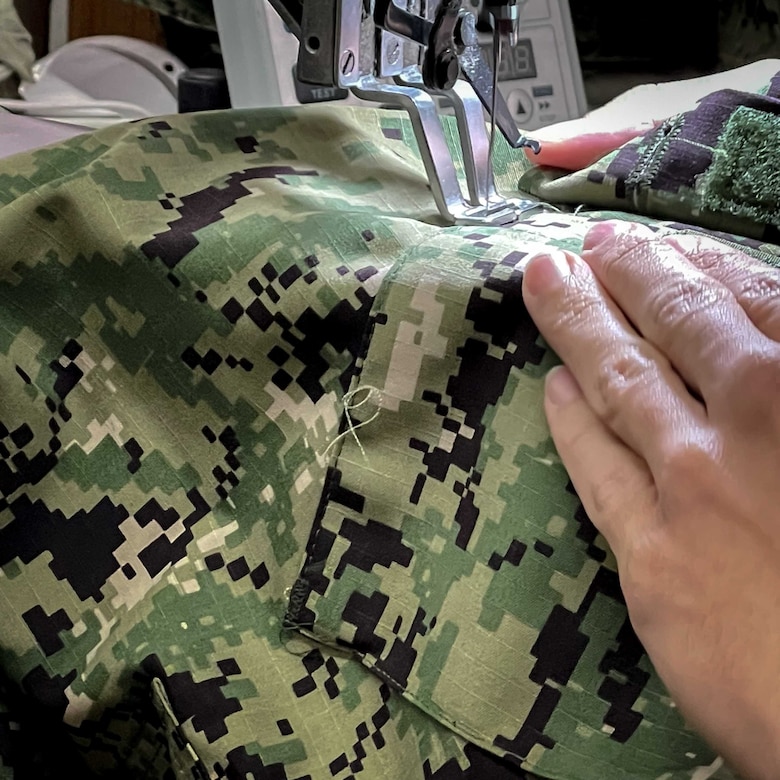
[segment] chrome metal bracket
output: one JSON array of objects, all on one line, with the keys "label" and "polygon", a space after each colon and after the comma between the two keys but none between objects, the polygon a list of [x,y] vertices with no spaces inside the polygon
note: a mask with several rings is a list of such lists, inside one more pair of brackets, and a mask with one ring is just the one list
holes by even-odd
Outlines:
[{"label": "chrome metal bracket", "polygon": [[[451,102],[457,126],[463,169],[462,178],[458,173],[443,127],[439,103],[424,86],[419,68],[413,66],[403,70],[396,78],[396,83],[382,82],[371,76],[364,77],[351,88],[358,97],[404,109],[409,115],[436,206],[444,219],[451,224],[485,224],[499,226],[515,223],[521,214],[541,207],[537,201],[520,198],[506,198],[496,191],[492,167],[489,163],[490,140],[481,102],[470,85],[460,79],[451,89],[441,93]],[[465,179],[465,194],[461,183]]]}]

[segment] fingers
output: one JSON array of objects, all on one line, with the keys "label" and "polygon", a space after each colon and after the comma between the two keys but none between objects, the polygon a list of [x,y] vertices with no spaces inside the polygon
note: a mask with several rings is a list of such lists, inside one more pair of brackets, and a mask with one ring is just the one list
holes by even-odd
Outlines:
[{"label": "fingers", "polygon": [[584,168],[636,137],[653,129],[671,114],[666,106],[662,108],[648,96],[656,94],[659,88],[669,86],[652,84],[634,87],[606,104],[595,109],[582,117],[542,127],[532,132],[533,138],[541,143],[539,154],[525,153],[534,164],[561,168],[574,171]]},{"label": "fingers", "polygon": [[688,441],[701,441],[708,424],[703,407],[691,394],[663,355],[635,331],[615,303],[598,283],[589,267],[579,258],[569,252],[534,257],[526,268],[523,284],[524,299],[529,313],[550,345],[572,372],[593,412],[626,445],[647,462],[653,475],[666,469],[670,452],[678,452]]},{"label": "fingers", "polygon": [[538,154],[526,149],[526,154],[531,162],[537,165],[555,167],[573,171],[585,168],[634,138],[654,128],[654,123],[620,123],[616,126],[599,128],[588,116],[551,126],[546,133],[537,130],[532,136],[542,144]]},{"label": "fingers", "polygon": [[733,89],[754,93],[768,84],[780,67],[780,60],[761,60],[739,68],[707,76],[656,84],[643,84],[632,88],[580,118],[547,126],[533,131],[532,136],[543,144],[539,155],[527,153],[533,164],[558,167],[573,171],[584,168],[635,137],[648,131],[671,116],[695,109],[698,102],[707,95],[722,89]]},{"label": "fingers", "polygon": [[656,512],[656,489],[646,464],[613,435],[592,411],[570,371],[562,366],[554,369],[548,374],[545,386],[545,410],[553,439],[581,501],[591,520],[602,533],[620,561],[623,554],[644,530],[637,525]]},{"label": "fingers", "polygon": [[698,269],[710,276],[729,289],[752,322],[770,339],[780,342],[780,270],[714,239],[686,234],[672,234],[664,237],[664,241],[681,253]]},{"label": "fingers", "polygon": [[700,270],[670,243],[657,239],[654,233],[644,226],[626,223],[601,223],[589,232],[584,243],[583,257],[617,304],[644,337],[667,356],[678,373],[708,403],[721,392],[724,378],[747,361],[770,362],[780,351],[754,324],[733,292],[715,277]]}]

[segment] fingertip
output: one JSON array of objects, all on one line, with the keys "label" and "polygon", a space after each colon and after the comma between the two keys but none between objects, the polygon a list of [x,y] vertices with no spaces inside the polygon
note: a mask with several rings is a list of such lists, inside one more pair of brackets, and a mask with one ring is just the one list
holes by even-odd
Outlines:
[{"label": "fingertip", "polygon": [[540,142],[542,148],[538,154],[529,154],[526,149],[527,158],[535,165],[553,167],[571,171],[581,170],[588,167],[631,140],[653,128],[656,124],[651,121],[619,128],[620,119],[613,116],[606,122],[598,117],[594,111],[592,115],[547,126],[535,132],[534,138]]},{"label": "fingertip", "polygon": [[583,253],[603,248],[613,243],[619,238],[630,236],[638,242],[658,238],[657,234],[648,227],[640,223],[621,220],[605,220],[597,223],[590,228],[583,239]]},{"label": "fingertip", "polygon": [[572,257],[564,251],[552,249],[532,256],[526,265],[523,278],[523,291],[530,296],[537,296],[545,294],[558,287],[572,272]]},{"label": "fingertip", "polygon": [[605,243],[612,241],[620,230],[620,223],[611,220],[609,221],[600,221],[588,230],[583,240],[583,251],[590,251]]},{"label": "fingertip", "polygon": [[584,397],[582,391],[572,372],[564,365],[554,367],[548,372],[545,379],[545,398],[551,406],[556,407],[568,406]]},{"label": "fingertip", "polygon": [[555,168],[572,172],[582,170],[596,162],[607,152],[611,151],[611,145],[607,143],[593,143],[589,137],[575,137],[568,139],[554,139],[550,140],[538,139],[541,146],[539,152],[535,153],[528,149],[525,150],[526,157],[534,166]]},{"label": "fingertip", "polygon": [[533,136],[529,135],[525,136],[526,140],[535,142],[534,146],[529,145],[523,146],[523,152],[530,161],[536,164],[540,164],[537,159],[541,152],[543,147],[543,141]]},{"label": "fingertip", "polygon": [[613,433],[591,407],[569,369],[562,365],[549,371],[545,381],[545,412],[552,440],[576,491],[590,519],[606,538],[619,560],[635,536],[637,523],[645,522],[654,516],[654,490],[652,477],[645,461]]},{"label": "fingertip", "polygon": [[[671,234],[663,237],[663,241],[682,254],[688,256],[693,255],[702,249],[702,241],[700,237],[691,235],[681,234]],[[717,249],[726,249],[722,245],[716,244],[712,246]]]}]

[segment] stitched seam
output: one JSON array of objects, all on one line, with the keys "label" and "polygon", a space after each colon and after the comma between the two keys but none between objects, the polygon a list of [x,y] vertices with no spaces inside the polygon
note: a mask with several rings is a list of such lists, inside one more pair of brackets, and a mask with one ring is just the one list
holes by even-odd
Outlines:
[{"label": "stitched seam", "polygon": [[[304,575],[308,567],[326,561],[328,556],[321,561],[313,561],[313,553],[316,548],[318,539],[323,529],[323,521],[332,497],[333,487],[333,478],[328,478],[324,484],[319,506],[313,522],[315,527],[309,537],[299,575],[292,587],[282,622],[282,629],[305,629],[316,641],[323,641],[313,625],[301,624],[298,620],[301,611],[307,604],[313,588]],[[350,383],[354,387],[358,386],[376,325],[375,314],[381,311],[386,300],[389,287],[405,265],[410,256],[421,246],[429,241],[430,236],[426,235],[418,242],[408,247],[387,272],[375,297],[368,316],[368,322],[363,335],[354,373]],[[335,467],[339,460],[345,438],[334,450],[330,467]],[[290,602],[297,586],[299,586],[296,596],[297,601],[295,613],[292,612]],[[346,414],[343,409],[339,425],[339,431],[346,423]]]},{"label": "stitched seam", "polygon": [[656,138],[651,145],[647,148],[634,168],[626,178],[625,185],[637,188],[651,185],[653,180],[657,175],[663,162],[663,158],[671,142],[679,135],[684,123],[685,115],[679,115],[667,121],[658,129]]}]

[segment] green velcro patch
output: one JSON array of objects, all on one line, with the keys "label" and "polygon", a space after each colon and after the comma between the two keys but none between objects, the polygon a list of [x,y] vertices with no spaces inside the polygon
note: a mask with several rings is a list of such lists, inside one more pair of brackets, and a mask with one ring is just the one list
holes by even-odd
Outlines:
[{"label": "green velcro patch", "polygon": [[712,165],[700,178],[697,185],[703,207],[713,211],[726,211],[737,216],[746,217],[758,223],[780,225],[780,159],[776,152],[777,139],[780,134],[780,117],[753,108],[739,107],[727,123],[716,148]]}]

